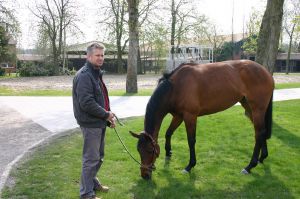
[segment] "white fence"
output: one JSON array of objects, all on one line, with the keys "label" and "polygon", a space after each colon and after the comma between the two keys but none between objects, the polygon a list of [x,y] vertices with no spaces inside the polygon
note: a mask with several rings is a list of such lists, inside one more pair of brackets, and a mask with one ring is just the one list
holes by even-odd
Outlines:
[{"label": "white fence", "polygon": [[167,71],[171,71],[178,67],[180,64],[185,63],[209,63],[213,62],[213,48],[209,46],[188,45],[183,45],[185,46],[171,47],[169,53],[169,54],[167,58],[166,69]]}]

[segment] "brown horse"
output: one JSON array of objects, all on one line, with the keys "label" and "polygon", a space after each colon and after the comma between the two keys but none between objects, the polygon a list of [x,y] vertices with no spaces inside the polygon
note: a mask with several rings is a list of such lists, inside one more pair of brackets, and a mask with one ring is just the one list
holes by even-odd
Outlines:
[{"label": "brown horse", "polygon": [[258,162],[262,162],[268,156],[267,143],[267,139],[271,137],[272,115],[272,98],[274,87],[274,82],[272,76],[264,67],[259,64],[249,60],[238,60],[204,64],[183,64],[169,74],[165,74],[160,80],[158,85],[147,105],[144,124],[144,130],[141,134],[130,133],[139,139],[137,148],[141,157],[141,176],[146,179],[151,178],[152,171],[154,167],[154,163],[159,154],[159,146],[157,142],[159,130],[163,119],[167,113],[171,113],[173,117],[165,136],[166,140],[165,147],[167,157],[171,157],[171,136],[178,126],[184,121],[186,128],[190,153],[190,160],[184,171],[189,172],[196,164],[195,148],[196,136],[196,122],[198,116],[212,114],[229,108],[238,102],[244,107],[245,113],[253,123],[255,131],[255,143],[252,157],[250,163],[241,171],[248,174],[252,168],[256,166]]}]

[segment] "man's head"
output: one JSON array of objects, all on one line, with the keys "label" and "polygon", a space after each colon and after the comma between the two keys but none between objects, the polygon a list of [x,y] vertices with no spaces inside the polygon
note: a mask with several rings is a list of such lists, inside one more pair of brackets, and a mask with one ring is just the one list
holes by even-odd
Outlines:
[{"label": "man's head", "polygon": [[105,47],[102,45],[97,43],[93,43],[87,47],[87,60],[97,68],[99,68],[103,65],[104,59],[104,53]]}]

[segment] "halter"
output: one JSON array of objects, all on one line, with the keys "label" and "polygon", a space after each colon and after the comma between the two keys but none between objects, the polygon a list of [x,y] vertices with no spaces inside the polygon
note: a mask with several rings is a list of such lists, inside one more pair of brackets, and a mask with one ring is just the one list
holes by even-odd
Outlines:
[{"label": "halter", "polygon": [[147,165],[140,164],[141,166],[140,168],[146,169],[151,171],[155,170],[155,167],[153,163],[154,163],[154,157],[156,157],[156,159],[159,155],[159,153],[157,149],[158,144],[157,143],[150,134],[149,134],[145,132],[144,132],[140,134],[144,134],[146,137],[150,138],[152,146],[153,146],[153,152],[152,150],[153,156],[151,157],[153,157],[151,162],[152,162],[151,164]]},{"label": "halter", "polygon": [[[140,162],[133,157],[133,156],[127,148],[126,146],[119,135],[119,134],[115,127],[114,130],[116,134],[124,148],[133,160],[139,164],[140,166],[140,168],[146,169],[151,171],[155,170],[155,166],[153,164],[153,159],[151,165],[145,165]],[[151,135],[145,132],[142,132],[144,133],[140,133],[150,138],[152,146],[153,146],[153,154],[154,152],[153,158],[154,156],[158,157],[159,155],[159,151],[158,153],[157,148],[156,146],[158,145],[156,141],[155,141]],[[125,126],[119,119],[115,114],[115,118],[116,118],[118,123],[122,126]]]}]

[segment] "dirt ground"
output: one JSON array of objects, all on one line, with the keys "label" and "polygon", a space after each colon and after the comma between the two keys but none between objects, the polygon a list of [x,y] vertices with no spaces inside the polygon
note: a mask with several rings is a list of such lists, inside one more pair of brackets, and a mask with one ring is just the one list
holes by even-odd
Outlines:
[{"label": "dirt ground", "polygon": [[[50,77],[22,77],[16,78],[0,79],[0,86],[4,86],[18,90],[35,89],[58,89],[63,90],[72,88],[72,84],[73,76],[52,76]],[[126,89],[126,75],[104,75],[104,80],[107,85],[108,89]],[[152,89],[156,87],[158,80],[161,76],[160,74],[154,75],[156,74],[147,74],[145,75],[138,75],[138,88],[143,89]],[[283,83],[300,82],[300,74],[292,74],[288,75],[282,74],[275,74],[274,79],[276,83]]]}]

